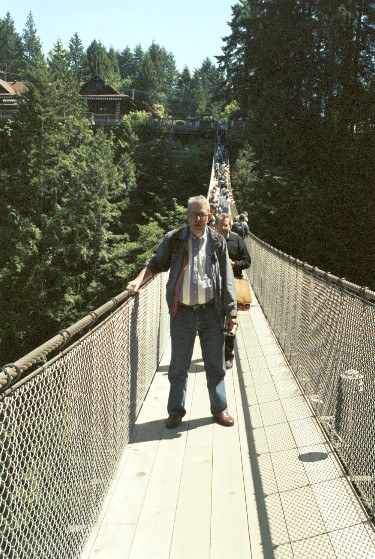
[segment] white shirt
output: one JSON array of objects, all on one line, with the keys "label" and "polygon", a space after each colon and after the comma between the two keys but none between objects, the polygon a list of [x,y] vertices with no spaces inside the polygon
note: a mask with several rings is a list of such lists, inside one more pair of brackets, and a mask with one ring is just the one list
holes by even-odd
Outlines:
[{"label": "white shirt", "polygon": [[221,207],[229,208],[230,207],[230,203],[229,199],[226,198],[226,196],[221,196],[219,200],[219,203]]},{"label": "white shirt", "polygon": [[211,259],[210,248],[207,236],[207,227],[204,234],[200,239],[195,239],[191,233],[188,239],[189,261],[187,266],[180,286],[179,299],[183,304],[190,305],[203,304],[213,299],[213,288],[211,274]]}]

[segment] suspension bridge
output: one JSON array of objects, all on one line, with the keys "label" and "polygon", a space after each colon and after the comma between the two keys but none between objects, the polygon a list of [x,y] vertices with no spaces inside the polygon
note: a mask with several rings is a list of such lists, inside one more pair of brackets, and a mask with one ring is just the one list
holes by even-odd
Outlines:
[{"label": "suspension bridge", "polygon": [[374,513],[375,507],[374,450],[375,446],[374,367],[375,293],[296,260],[251,235],[246,241],[253,261],[248,272],[254,298],[249,310],[240,312],[233,370],[228,371],[226,382],[229,410],[235,419],[235,427],[228,429],[212,423],[199,344],[195,347],[188,383],[187,414],[177,430],[165,430],[169,356],[169,319],[165,301],[165,273],[153,278],[133,297],[126,290],[15,363],[5,365],[0,372],[1,455],[0,498],[0,556],[5,559],[223,559],[375,559]]}]

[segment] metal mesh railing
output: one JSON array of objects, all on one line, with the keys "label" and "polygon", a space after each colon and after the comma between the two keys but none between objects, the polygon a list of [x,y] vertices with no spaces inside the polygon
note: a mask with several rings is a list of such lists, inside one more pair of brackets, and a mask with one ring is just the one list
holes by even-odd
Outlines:
[{"label": "metal mesh railing", "polygon": [[64,352],[17,383],[3,390],[0,406],[1,425],[0,430],[0,558],[5,559],[78,559],[94,524],[123,450],[128,441],[136,418],[159,362],[169,336],[169,317],[165,299],[166,274],[161,274],[147,284],[137,296],[129,298],[97,327],[85,335]]},{"label": "metal mesh railing", "polygon": [[264,313],[302,388],[359,494],[370,515],[374,516],[375,506],[375,386],[374,381],[375,293],[323,272],[286,255],[251,235],[248,241],[252,258],[252,266],[247,272],[255,293]]}]

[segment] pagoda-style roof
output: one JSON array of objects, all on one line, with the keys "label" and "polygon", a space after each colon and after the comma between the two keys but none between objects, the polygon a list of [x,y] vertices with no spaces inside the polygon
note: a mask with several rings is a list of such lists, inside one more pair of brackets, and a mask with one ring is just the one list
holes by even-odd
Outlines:
[{"label": "pagoda-style roof", "polygon": [[154,109],[144,101],[137,100],[125,94],[122,94],[105,79],[101,75],[96,75],[85,82],[81,83],[80,90],[80,97],[90,102],[101,102],[120,101],[122,108],[121,112],[122,114],[134,111],[145,111],[154,116],[158,115],[155,109]]},{"label": "pagoda-style roof", "polygon": [[130,96],[121,93],[117,90],[106,80],[100,76],[96,75],[85,82],[81,84],[80,91],[80,95],[86,98],[95,99],[107,100],[120,99],[126,99]]}]

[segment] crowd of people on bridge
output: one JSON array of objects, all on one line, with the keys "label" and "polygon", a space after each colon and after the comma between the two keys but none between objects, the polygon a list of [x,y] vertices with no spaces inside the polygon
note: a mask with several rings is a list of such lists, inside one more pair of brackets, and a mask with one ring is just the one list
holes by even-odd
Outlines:
[{"label": "crowd of people on bridge", "polygon": [[[233,204],[233,197],[230,184],[229,171],[229,154],[227,149],[223,145],[219,143],[215,152],[214,171],[213,181],[211,182],[208,196],[208,200],[210,204],[211,219],[209,225],[214,227],[217,219],[222,213],[232,215],[231,209]],[[248,220],[248,212],[245,211],[235,216],[232,225],[232,231],[238,234],[244,239],[249,235]]]},{"label": "crowd of people on bridge", "polygon": [[227,428],[235,423],[228,411],[224,378],[227,370],[233,366],[234,350],[234,335],[230,335],[237,328],[237,309],[234,277],[242,277],[242,270],[250,266],[251,260],[243,237],[231,232],[232,225],[231,208],[233,201],[230,186],[228,159],[224,162],[224,151],[220,145],[215,155],[214,177],[211,183],[208,197],[200,195],[189,198],[187,209],[187,223],[176,229],[167,233],[155,253],[136,277],[127,284],[126,288],[133,293],[137,292],[141,285],[160,272],[170,271],[166,289],[166,296],[170,314],[171,354],[168,376],[170,386],[167,406],[168,416],[166,423],[167,429],[174,429],[179,425],[186,413],[185,405],[188,375],[197,333],[199,335],[210,403],[210,408],[214,421]]},{"label": "crowd of people on bridge", "polygon": [[229,171],[228,150],[219,144],[215,153],[214,172],[214,181],[211,187],[208,200],[210,204],[212,218],[210,224],[211,225],[215,224],[216,217],[222,213],[230,214],[230,210],[233,199],[229,187]]},{"label": "crowd of people on bridge", "polygon": [[[242,271],[250,267],[251,259],[245,240],[249,236],[248,217],[248,213],[244,211],[232,218],[233,197],[230,183],[229,166],[229,154],[225,147],[219,143],[215,153],[214,170],[214,178],[211,182],[208,197],[212,216],[208,225],[219,233],[226,239],[228,254],[235,278],[243,278]],[[232,368],[234,356],[234,344],[235,336],[225,336],[225,359],[226,369]]]}]

